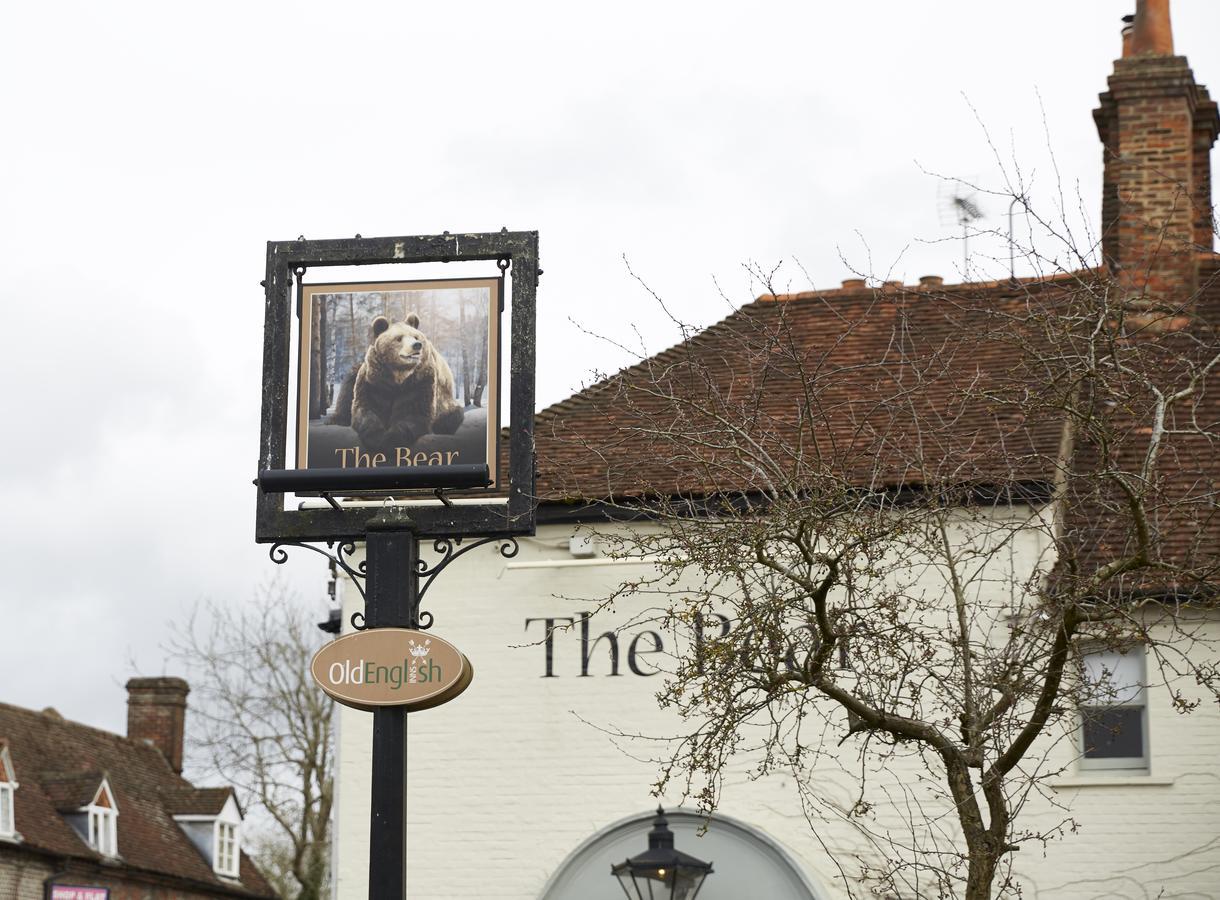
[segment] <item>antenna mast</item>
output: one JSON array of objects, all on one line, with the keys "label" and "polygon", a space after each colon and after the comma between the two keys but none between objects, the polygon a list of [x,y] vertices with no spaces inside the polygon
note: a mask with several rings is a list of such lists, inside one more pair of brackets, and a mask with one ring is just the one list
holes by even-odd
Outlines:
[{"label": "antenna mast", "polygon": [[963,255],[962,279],[968,281],[970,225],[984,218],[984,213],[977,200],[974,192],[967,192],[966,187],[962,182],[954,182],[952,191],[947,194],[941,192],[940,201],[942,216],[942,224],[956,223],[962,229]]}]

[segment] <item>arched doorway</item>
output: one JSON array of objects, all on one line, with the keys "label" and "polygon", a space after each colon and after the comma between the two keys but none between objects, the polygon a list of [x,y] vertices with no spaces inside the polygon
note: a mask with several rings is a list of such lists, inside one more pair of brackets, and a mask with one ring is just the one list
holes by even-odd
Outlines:
[{"label": "arched doorway", "polygon": [[[678,848],[714,865],[714,873],[708,877],[697,900],[740,900],[745,897],[765,897],[769,900],[819,900],[823,897],[793,859],[762,832],[740,821],[717,815],[711,822],[706,833],[698,835],[705,820],[698,814],[677,809],[665,811]],[[539,900],[625,900],[622,890],[611,874],[611,865],[641,852],[646,846],[655,811],[648,811],[618,822],[593,835],[568,856],[546,884]]]}]

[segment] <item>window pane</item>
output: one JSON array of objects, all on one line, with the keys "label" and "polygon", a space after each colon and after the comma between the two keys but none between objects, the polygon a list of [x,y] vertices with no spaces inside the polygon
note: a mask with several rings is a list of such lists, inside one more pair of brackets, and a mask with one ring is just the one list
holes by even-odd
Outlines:
[{"label": "window pane", "polygon": [[1087,682],[1095,687],[1090,699],[1095,704],[1128,704],[1140,702],[1143,676],[1142,654],[1139,650],[1128,653],[1106,652],[1088,654],[1083,658]]},{"label": "window pane", "polygon": [[231,875],[236,874],[237,865],[236,836],[236,827],[229,823],[220,822],[217,827],[217,841],[215,865],[217,871]]},{"label": "window pane", "polygon": [[1083,722],[1084,756],[1089,759],[1140,758],[1144,757],[1143,736],[1143,724],[1144,708],[1136,707],[1085,708],[1081,710]]},{"label": "window pane", "polygon": [[6,785],[0,787],[0,833],[11,833],[14,829],[12,815],[12,788]]}]

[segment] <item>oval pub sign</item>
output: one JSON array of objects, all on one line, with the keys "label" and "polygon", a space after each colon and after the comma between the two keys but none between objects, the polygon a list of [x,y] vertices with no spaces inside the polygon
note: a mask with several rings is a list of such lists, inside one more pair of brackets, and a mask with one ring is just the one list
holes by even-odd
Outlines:
[{"label": "oval pub sign", "polygon": [[374,628],[339,638],[321,648],[310,663],[312,676],[325,693],[346,706],[369,711],[381,706],[405,706],[412,711],[425,709],[445,703],[462,693],[472,680],[473,672],[469,659],[452,644],[438,636],[404,628]]}]

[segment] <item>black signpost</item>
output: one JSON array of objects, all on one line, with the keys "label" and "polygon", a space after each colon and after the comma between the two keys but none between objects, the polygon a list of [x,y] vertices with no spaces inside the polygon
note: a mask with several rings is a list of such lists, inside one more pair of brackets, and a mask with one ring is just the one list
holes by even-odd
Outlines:
[{"label": "black signpost", "polygon": [[[484,544],[497,543],[501,554],[509,558],[517,553],[516,537],[535,533],[534,389],[536,288],[539,274],[537,232],[502,232],[267,243],[267,258],[262,420],[257,480],[256,542],[271,543],[271,558],[279,564],[287,560],[286,547],[302,547],[327,556],[351,577],[365,599],[364,613],[351,617],[356,629],[394,628],[429,629],[434,618],[419,605],[435,576],[458,557]],[[296,300],[294,290],[310,270],[323,267],[490,261],[511,278],[511,337],[508,374],[510,404],[507,477],[500,476],[497,493],[479,502],[453,503],[449,491],[487,488],[492,460],[479,464],[352,468],[287,469],[292,389],[290,368]],[[406,896],[407,710],[390,704],[374,710],[369,885],[370,900],[397,900]],[[299,492],[320,496],[325,504],[307,501],[288,509],[283,495]],[[420,540],[431,540],[439,559],[429,567],[420,557]],[[358,491],[366,499],[369,491],[377,491],[382,503],[347,503],[340,499]],[[352,563],[357,541],[366,543],[365,562]],[[421,489],[432,502],[418,502]]]}]

